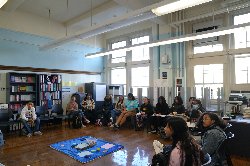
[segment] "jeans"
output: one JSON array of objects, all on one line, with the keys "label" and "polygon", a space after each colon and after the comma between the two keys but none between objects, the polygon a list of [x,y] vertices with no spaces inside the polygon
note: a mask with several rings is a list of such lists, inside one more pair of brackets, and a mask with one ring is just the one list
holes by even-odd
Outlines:
[{"label": "jeans", "polygon": [[[28,132],[28,133],[32,134],[33,131],[32,130],[29,124],[27,123],[29,122],[23,119],[21,119],[21,121],[24,126],[23,128],[27,130]],[[35,132],[40,130],[40,119],[38,118],[36,118],[35,122],[34,120],[35,127],[34,128],[34,132]]]},{"label": "jeans", "polygon": [[120,115],[121,113],[121,111],[119,110],[114,109],[112,110],[111,111],[111,116],[113,120],[113,125],[116,121],[116,117]]}]

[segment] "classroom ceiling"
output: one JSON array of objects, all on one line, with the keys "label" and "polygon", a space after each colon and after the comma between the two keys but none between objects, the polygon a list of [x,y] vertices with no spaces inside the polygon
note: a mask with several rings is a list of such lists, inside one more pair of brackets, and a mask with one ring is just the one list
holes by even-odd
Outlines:
[{"label": "classroom ceiling", "polygon": [[87,27],[104,23],[104,22],[113,18],[118,17],[129,12],[161,1],[162,0],[9,0],[3,8],[4,11],[11,12],[18,10],[46,18],[52,21],[55,21],[60,23],[67,27]]}]

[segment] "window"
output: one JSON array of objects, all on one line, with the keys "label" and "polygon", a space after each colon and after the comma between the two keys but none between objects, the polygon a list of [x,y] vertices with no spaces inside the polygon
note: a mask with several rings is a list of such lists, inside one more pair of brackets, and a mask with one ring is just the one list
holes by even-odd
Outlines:
[{"label": "window", "polygon": [[142,67],[132,68],[131,71],[132,86],[133,90],[133,93],[136,97],[137,95],[137,88],[142,88],[142,96],[146,96],[148,95],[147,93],[147,89],[149,86],[149,68],[148,66],[146,67]]},{"label": "window", "polygon": [[224,87],[223,86],[223,64],[212,64],[208,65],[198,65],[194,66],[194,75],[195,79],[196,97],[198,98],[202,98],[202,88],[210,88],[210,98],[213,99],[217,99],[217,94],[218,88]]},{"label": "window", "polygon": [[250,62],[250,56],[249,54],[245,54],[243,55],[235,55],[235,72],[236,84],[243,84],[250,83],[250,64],[245,62]]},{"label": "window", "polygon": [[[122,52],[113,53],[112,56],[111,63],[116,63],[125,62],[126,55],[126,51],[120,51]],[[121,47],[125,47],[126,45],[126,41],[120,41],[122,42],[113,43],[111,46],[112,49],[120,48]]]},{"label": "window", "polygon": [[[145,48],[137,48],[132,50],[132,61],[136,61],[149,60],[149,48],[147,47],[143,47]],[[145,36],[141,37],[132,39],[132,45],[140,44],[141,43],[149,42],[149,36]]]},{"label": "window", "polygon": [[126,84],[126,69],[124,68],[112,68],[111,73],[111,84]]},{"label": "window", "polygon": [[[245,30],[242,30],[239,32],[234,33],[235,47],[236,49],[241,48],[243,48],[250,47],[250,28],[246,28]],[[250,13],[246,14],[245,14],[237,16],[234,17],[234,25],[236,25],[250,22]]]},{"label": "window", "polygon": [[219,51],[223,51],[223,45],[221,44],[214,44],[216,45],[212,45],[200,46],[194,47],[194,54],[202,53],[211,52]]}]

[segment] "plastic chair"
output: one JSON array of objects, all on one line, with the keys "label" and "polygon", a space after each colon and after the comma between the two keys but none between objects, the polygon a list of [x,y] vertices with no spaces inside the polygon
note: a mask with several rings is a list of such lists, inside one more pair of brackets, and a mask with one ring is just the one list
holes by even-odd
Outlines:
[{"label": "plastic chair", "polygon": [[210,164],[211,162],[211,156],[207,153],[204,157],[204,164],[203,162],[202,166],[206,166]]}]

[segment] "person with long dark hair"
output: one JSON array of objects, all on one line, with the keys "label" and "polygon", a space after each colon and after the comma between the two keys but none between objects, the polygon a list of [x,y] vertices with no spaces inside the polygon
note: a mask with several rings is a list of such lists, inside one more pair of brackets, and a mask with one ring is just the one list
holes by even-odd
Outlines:
[{"label": "person with long dark hair", "polygon": [[165,120],[165,117],[161,117],[160,115],[168,115],[170,112],[168,104],[167,105],[165,97],[161,96],[158,99],[158,101],[154,110],[154,116],[151,116],[149,121],[150,127],[150,131],[148,132],[155,133],[159,131],[159,127],[163,127],[163,124]]},{"label": "person with long dark hair", "polygon": [[91,94],[87,94],[83,101],[82,100],[82,105],[84,112],[84,113],[86,116],[88,120],[90,120],[91,123],[94,124],[96,123],[97,114],[95,110],[95,102],[92,98],[92,95]]},{"label": "person with long dark hair", "polygon": [[183,118],[179,117],[172,117],[168,119],[166,127],[164,128],[166,135],[171,136],[172,138],[172,145],[169,158],[168,161],[168,165],[171,166],[199,166],[201,165],[204,158],[204,156],[200,146],[197,144],[193,137],[190,136],[186,122]]},{"label": "person with long dark hair", "polygon": [[134,116],[136,115],[136,111],[138,107],[138,102],[135,98],[132,93],[129,93],[128,96],[128,98],[125,103],[125,109],[123,109],[114,126],[116,128],[120,128],[121,125],[124,124],[128,116],[129,117]]},{"label": "person with long dark hair", "polygon": [[185,107],[184,107],[182,98],[180,96],[176,96],[174,100],[174,103],[172,104],[171,111],[173,114],[178,113],[176,114],[181,114],[185,113]]},{"label": "person with long dark hair", "polygon": [[119,96],[119,99],[115,105],[115,108],[112,110],[111,111],[112,122],[114,124],[110,126],[113,127],[115,126],[112,126],[116,123],[116,117],[120,115],[122,111],[125,107],[124,102],[124,96],[120,95],[122,96]]},{"label": "person with long dark hair", "polygon": [[[206,153],[210,154],[211,158],[211,165],[214,165],[219,164],[219,161],[216,151],[224,140],[226,139],[226,135],[224,131],[225,127],[226,129],[226,125],[223,120],[223,119],[218,116],[218,115],[214,113],[206,112],[207,113],[203,113],[198,122],[198,124],[200,128],[203,133],[201,140],[201,144],[203,152]],[[202,122],[202,127],[201,124],[201,120]]]}]

